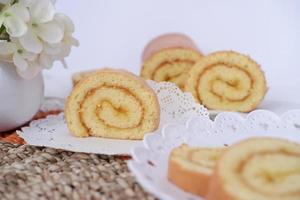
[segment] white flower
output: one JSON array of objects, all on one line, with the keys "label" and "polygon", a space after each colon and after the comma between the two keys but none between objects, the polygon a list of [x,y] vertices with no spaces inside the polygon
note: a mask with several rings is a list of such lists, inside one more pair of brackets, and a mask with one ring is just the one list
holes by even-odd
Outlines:
[{"label": "white flower", "polygon": [[[23,35],[27,32],[27,26],[26,22],[28,22],[30,16],[28,11],[26,7],[25,7],[20,3],[15,3],[14,5],[10,6],[5,6],[1,12],[0,17],[0,28],[3,24],[8,34],[13,37],[19,37]],[[3,1],[1,2],[7,2],[5,1],[1,0]]]},{"label": "white flower", "polygon": [[48,69],[52,67],[54,61],[59,60],[66,67],[65,59],[70,53],[72,46],[78,46],[79,44],[77,40],[72,35],[74,31],[74,25],[71,20],[63,14],[55,14],[55,7],[54,9],[55,0],[19,0],[16,4],[14,0],[0,0],[2,7],[0,15],[0,27],[3,25],[8,35],[7,41],[0,41],[0,59],[13,62],[20,76],[27,79],[32,78],[39,73],[41,69]]},{"label": "white flower", "polygon": [[49,0],[31,0],[30,5],[29,3],[30,18],[28,30],[23,36],[19,38],[19,40],[23,47],[28,51],[36,53],[40,53],[43,49],[43,42],[54,43],[58,43],[62,40],[64,32],[60,25],[53,20],[55,12],[54,4]]},{"label": "white flower", "polygon": [[26,51],[17,41],[7,42],[6,41],[0,43],[0,55],[5,56],[6,60],[10,59],[8,60],[14,61],[13,62],[17,69],[18,74],[22,77],[27,79],[31,79],[32,78],[40,72],[41,68],[36,61],[37,59],[37,55],[33,53]]},{"label": "white flower", "polygon": [[[6,5],[10,4],[10,5],[14,3],[15,0],[0,0],[0,4],[2,4]],[[20,3],[24,6],[26,7],[31,1],[32,0],[18,0],[18,3]]]},{"label": "white flower", "polygon": [[65,62],[64,59],[66,57],[70,54],[71,48],[73,46],[78,46],[79,42],[71,35],[74,31],[74,25],[70,18],[65,15],[61,13],[57,13],[54,17],[54,21],[60,25],[64,30],[64,35],[62,41],[59,43],[52,44],[46,43],[44,45],[44,49],[40,56],[39,57],[39,62],[47,68],[51,67],[55,59],[56,60],[60,60],[64,66],[65,67],[67,67]]}]

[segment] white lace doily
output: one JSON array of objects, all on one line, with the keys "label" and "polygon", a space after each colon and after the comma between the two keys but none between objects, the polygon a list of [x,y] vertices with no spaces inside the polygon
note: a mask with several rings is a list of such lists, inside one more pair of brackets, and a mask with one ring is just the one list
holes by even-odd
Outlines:
[{"label": "white lace doily", "polygon": [[[37,120],[30,123],[29,127],[22,128],[22,131],[17,132],[26,142],[28,144],[38,146],[44,146],[80,152],[106,154],[110,155],[123,154],[129,154],[133,147],[142,145],[142,141],[122,140],[99,138],[92,137],[86,138],[78,138],[69,133],[64,117],[63,112],[62,114],[50,116],[45,119]],[[202,105],[195,103],[195,102],[191,94],[183,93],[175,84],[166,82],[158,83],[152,81],[148,81],[149,85],[153,88],[157,95],[161,109],[160,125],[156,132],[160,132],[160,131],[164,124],[172,122],[180,124],[184,124],[188,118],[195,116],[206,118],[208,119],[208,112]],[[54,98],[46,99],[45,103],[42,107],[42,110],[46,111],[50,110],[54,110],[58,108],[63,109],[63,101]]]},{"label": "white lace doily", "polygon": [[173,122],[175,123],[179,123],[183,124],[190,118],[194,116],[204,117],[208,118],[209,114],[204,106],[199,104],[195,102],[194,98],[191,93],[186,93],[181,91],[174,83],[168,82],[158,82],[153,81],[149,80],[147,82],[157,95],[161,109],[161,114],[160,129],[164,124]]},{"label": "white lace doily", "polygon": [[168,159],[171,150],[182,143],[186,143],[193,146],[209,147],[229,145],[243,139],[255,136],[277,137],[295,141],[300,143],[300,110],[293,110],[286,113],[279,117],[279,116],[269,111],[257,110],[248,114],[246,118],[236,113],[220,113],[213,122],[209,118],[197,117],[193,118],[187,121],[186,125],[176,124],[168,124],[163,127],[161,134],[147,134],[144,138],[144,145],[133,149],[132,154],[133,160],[129,161],[128,165],[139,183],[147,190],[161,199],[166,200],[199,200],[202,199],[181,190],[167,180],[167,175]]}]

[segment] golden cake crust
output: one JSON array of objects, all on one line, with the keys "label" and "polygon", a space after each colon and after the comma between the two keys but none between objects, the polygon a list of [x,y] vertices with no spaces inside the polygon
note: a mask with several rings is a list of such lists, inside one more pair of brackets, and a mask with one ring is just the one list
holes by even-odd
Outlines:
[{"label": "golden cake crust", "polygon": [[93,70],[88,70],[74,73],[71,78],[72,80],[72,82],[73,86],[74,86],[83,79],[92,74],[100,70],[98,69],[99,70],[95,69]]},{"label": "golden cake crust", "polygon": [[[168,179],[174,184],[180,188],[186,191],[202,197],[206,195],[208,191],[209,187],[210,180],[213,173],[213,167],[203,166],[193,161],[193,154],[197,154],[202,157],[202,162],[205,163],[204,158],[208,159],[206,155],[212,154],[209,156],[218,157],[224,149],[220,148],[200,148],[190,147],[184,144],[173,150],[170,156],[169,160],[168,175]],[[205,160],[211,162],[213,160]],[[216,162],[215,157],[213,162]],[[202,153],[205,156],[201,156]]]}]

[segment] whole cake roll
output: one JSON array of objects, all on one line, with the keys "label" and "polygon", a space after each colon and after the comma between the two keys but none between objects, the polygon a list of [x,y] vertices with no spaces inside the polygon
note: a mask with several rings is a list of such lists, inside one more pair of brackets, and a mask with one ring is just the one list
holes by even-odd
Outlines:
[{"label": "whole cake roll", "polygon": [[193,66],[189,72],[189,77],[186,84],[186,90],[192,93],[196,100],[203,104],[205,106],[210,109],[221,110],[248,112],[256,108],[263,99],[267,89],[265,78],[260,66],[253,60],[247,56],[231,51],[223,51],[219,52],[216,52],[209,55],[200,60]]},{"label": "whole cake roll", "polygon": [[128,72],[119,70],[109,70],[105,69],[93,73],[77,83],[67,100],[65,110],[65,115],[68,126],[70,130],[75,136],[82,137],[93,136],[120,139],[142,139],[145,133],[155,130],[159,124],[160,110],[158,101],[155,93],[147,84],[144,80]]},{"label": "whole cake roll", "polygon": [[300,145],[295,143],[280,139],[260,138],[253,138],[241,142],[231,147],[224,152],[219,160],[212,179],[207,199],[210,200],[300,200]]},{"label": "whole cake roll", "polygon": [[150,79],[159,82],[165,81],[174,82],[179,87],[183,90],[186,81],[189,69],[194,65],[196,61],[200,59],[202,55],[199,51],[194,43],[188,36],[181,34],[175,33],[170,34],[166,34],[158,37],[149,42],[147,46],[146,46],[142,55],[142,63],[141,76],[146,79]]},{"label": "whole cake roll", "polygon": [[200,196],[204,197],[207,193],[209,188],[209,183],[215,166],[218,159],[223,151],[223,148],[203,148],[191,147],[185,144],[184,144],[172,150],[169,160],[168,173],[168,179],[174,184],[180,188],[186,191],[194,194]]}]

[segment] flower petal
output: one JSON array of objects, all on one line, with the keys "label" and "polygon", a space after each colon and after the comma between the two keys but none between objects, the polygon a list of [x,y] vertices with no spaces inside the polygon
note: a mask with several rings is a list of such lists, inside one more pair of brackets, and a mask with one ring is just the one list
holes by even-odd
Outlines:
[{"label": "flower petal", "polygon": [[23,20],[23,21],[28,22],[30,18],[30,16],[27,8],[20,4],[21,3],[17,3],[15,4],[9,8],[8,7],[7,13],[8,11],[11,15],[16,16]]},{"label": "flower petal", "polygon": [[14,51],[14,44],[10,42],[0,42],[0,55],[9,55],[13,53]]},{"label": "flower petal", "polygon": [[29,61],[33,61],[37,58],[37,54],[36,54],[29,52],[25,52],[22,54],[23,58],[27,59]]},{"label": "flower petal", "polygon": [[71,46],[69,45],[62,45],[60,54],[58,55],[57,56],[58,59],[61,59],[65,57],[69,56],[69,55],[71,51]]},{"label": "flower petal", "polygon": [[15,53],[13,56],[13,61],[15,65],[19,71],[23,71],[27,69],[28,68],[28,64],[26,60],[18,53]]},{"label": "flower petal", "polygon": [[44,53],[40,55],[39,58],[39,64],[45,68],[50,69],[52,67],[54,60],[54,58],[53,57],[48,55]]},{"label": "flower petal", "polygon": [[19,0],[19,2],[22,6],[27,7],[29,7],[31,5],[32,1],[33,0]]},{"label": "flower petal", "polygon": [[36,34],[42,39],[47,42],[51,44],[52,43],[56,43],[60,42],[63,38],[64,34],[64,30],[59,25],[57,22],[52,21],[44,24],[40,24],[39,26],[34,29]]},{"label": "flower petal", "polygon": [[62,25],[67,33],[73,33],[75,29],[74,25],[71,19],[67,16],[62,13],[57,13],[54,17],[55,20]]},{"label": "flower petal", "polygon": [[43,48],[43,44],[42,43],[37,37],[31,29],[29,29],[26,34],[21,37],[20,38],[19,40],[24,49],[30,52],[35,53],[39,53],[41,52]]},{"label": "flower petal", "polygon": [[67,42],[68,40],[67,44],[78,47],[79,45],[79,41],[75,38],[71,36],[69,36]]},{"label": "flower petal", "polygon": [[61,59],[60,61],[65,69],[69,68],[68,67],[68,66],[65,59]]},{"label": "flower petal", "polygon": [[6,62],[13,62],[12,55],[8,56],[4,56],[0,55],[0,60]]},{"label": "flower petal", "polygon": [[10,17],[6,17],[4,21],[4,25],[8,34],[13,37],[19,37],[23,35],[27,32],[27,26],[25,22],[20,18],[17,16],[8,16]]},{"label": "flower petal", "polygon": [[53,44],[45,43],[44,44],[44,52],[49,55],[55,55],[60,53],[61,52],[61,48],[62,44],[60,43]]},{"label": "flower petal", "polygon": [[53,3],[49,0],[36,0],[31,3],[30,11],[31,10],[32,21],[33,21],[36,23],[45,23],[51,21],[53,18],[55,13],[55,9]]},{"label": "flower petal", "polygon": [[28,63],[28,67],[27,69],[23,71],[17,70],[18,74],[22,77],[26,79],[31,79],[35,77],[41,70],[40,66],[35,62],[30,62]]}]

